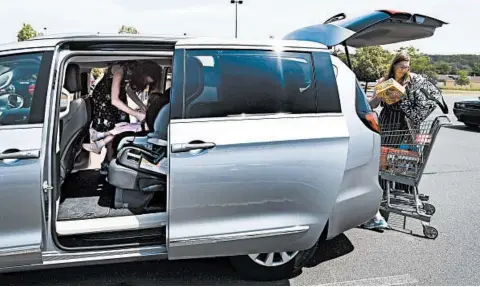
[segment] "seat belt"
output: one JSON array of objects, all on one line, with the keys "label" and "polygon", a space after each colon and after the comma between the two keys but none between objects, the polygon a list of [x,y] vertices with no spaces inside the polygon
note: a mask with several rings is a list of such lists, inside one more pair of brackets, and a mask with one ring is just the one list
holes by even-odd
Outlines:
[{"label": "seat belt", "polygon": [[140,104],[139,108],[144,112],[148,111],[147,110],[147,108],[133,90],[130,86],[131,85],[126,85],[126,92],[129,97],[135,102],[135,104],[139,105]]}]

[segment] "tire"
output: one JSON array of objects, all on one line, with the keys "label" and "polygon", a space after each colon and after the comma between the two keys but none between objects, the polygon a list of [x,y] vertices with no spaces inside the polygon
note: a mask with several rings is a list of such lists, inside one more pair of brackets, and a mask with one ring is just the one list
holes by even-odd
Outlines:
[{"label": "tire", "polygon": [[230,261],[234,268],[241,276],[254,281],[275,281],[285,279],[289,279],[300,273],[302,268],[312,259],[318,247],[319,241],[317,241],[313,247],[307,250],[298,252],[291,260],[282,265],[267,267],[268,266],[263,266],[256,262],[248,255],[231,257]]},{"label": "tire", "polygon": [[475,124],[468,123],[464,123],[465,125],[466,126],[473,129],[478,129],[479,126]]}]

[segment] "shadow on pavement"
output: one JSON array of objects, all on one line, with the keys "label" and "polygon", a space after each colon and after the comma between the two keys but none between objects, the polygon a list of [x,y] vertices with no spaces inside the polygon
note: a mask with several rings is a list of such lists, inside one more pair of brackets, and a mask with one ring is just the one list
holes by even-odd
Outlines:
[{"label": "shadow on pavement", "polygon": [[462,124],[457,125],[443,126],[442,128],[450,129],[455,130],[470,132],[475,133],[480,133],[480,128],[474,128],[468,127]]},{"label": "shadow on pavement", "polygon": [[345,234],[341,234],[336,237],[330,240],[321,243],[312,259],[306,266],[308,268],[316,267],[318,265],[324,262],[346,255],[354,250],[354,246]]},{"label": "shadow on pavement", "polygon": [[167,285],[175,286],[182,285],[256,285],[254,286],[264,285],[285,286],[290,285],[289,280],[284,280],[276,282],[257,282],[241,280],[230,266],[228,260],[224,259],[207,259],[205,260],[154,261],[150,261],[80,267],[56,269],[18,273],[0,275],[0,279],[1,285],[107,285],[139,286],[144,285],[150,286]]},{"label": "shadow on pavement", "polygon": [[[0,285],[118,285],[129,286],[148,285],[210,285],[277,286],[290,286],[289,280],[284,280],[273,282],[259,282],[242,280],[231,267],[227,259],[222,258],[218,259],[187,260],[171,261],[150,261],[79,267],[66,268],[6,274],[0,275]],[[350,253],[354,248],[351,242],[345,235],[341,234],[335,238],[321,244],[311,261],[306,267],[309,268],[314,267],[325,261],[331,260]]]}]

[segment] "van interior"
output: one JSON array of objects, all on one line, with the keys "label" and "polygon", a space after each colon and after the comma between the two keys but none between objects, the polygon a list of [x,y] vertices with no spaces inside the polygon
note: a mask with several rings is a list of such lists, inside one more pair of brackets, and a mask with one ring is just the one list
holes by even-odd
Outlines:
[{"label": "van interior", "polygon": [[[53,194],[52,229],[58,245],[67,249],[124,246],[136,246],[144,244],[158,244],[165,240],[167,194],[166,139],[166,129],[168,125],[169,105],[160,111],[163,121],[161,127],[156,122],[146,123],[153,129],[143,133],[113,141],[116,146],[116,157],[109,166],[108,174],[101,174],[100,165],[105,155],[105,148],[100,156],[84,150],[81,144],[90,142],[89,130],[93,119],[93,93],[92,69],[97,68],[103,69],[116,62],[129,60],[154,60],[163,70],[161,92],[167,94],[171,84],[172,56],[147,57],[121,56],[82,56],[73,56],[64,67],[64,83],[60,106],[56,154],[56,174],[58,191]],[[165,129],[162,140],[155,132],[158,126]],[[129,100],[128,106],[135,108],[135,104]],[[136,121],[131,117],[130,122]]]}]

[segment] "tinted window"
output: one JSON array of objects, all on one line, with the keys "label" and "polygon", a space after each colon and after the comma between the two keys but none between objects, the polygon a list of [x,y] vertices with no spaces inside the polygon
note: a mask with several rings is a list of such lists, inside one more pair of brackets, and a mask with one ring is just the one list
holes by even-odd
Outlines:
[{"label": "tinted window", "polygon": [[186,62],[184,100],[184,114],[186,118],[219,117],[242,115],[282,113],[316,113],[315,87],[313,77],[312,59],[310,54],[304,53],[234,50],[197,50],[195,51],[187,51]]},{"label": "tinted window", "polygon": [[27,124],[43,123],[47,87],[52,53],[40,53],[24,54],[5,56],[0,56],[0,126],[10,125]]},{"label": "tinted window", "polygon": [[356,84],[356,107],[357,113],[364,114],[366,114],[372,112],[371,107],[367,98],[360,84],[357,79]]}]

